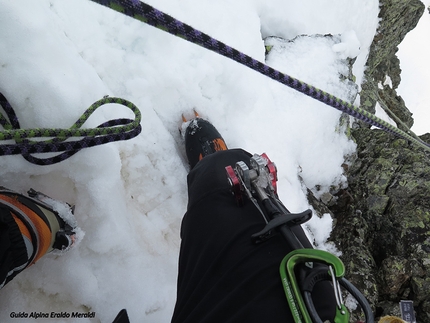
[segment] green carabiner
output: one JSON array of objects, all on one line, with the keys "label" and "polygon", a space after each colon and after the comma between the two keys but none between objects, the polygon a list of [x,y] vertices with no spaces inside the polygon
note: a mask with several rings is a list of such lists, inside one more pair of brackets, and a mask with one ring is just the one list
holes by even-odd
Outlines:
[{"label": "green carabiner", "polygon": [[349,320],[350,316],[348,311],[345,306],[345,305],[342,304],[341,307],[342,308],[336,307],[336,314],[334,319],[334,323],[349,323]]},{"label": "green carabiner", "polygon": [[[294,268],[298,263],[311,262],[317,262],[326,264],[332,266],[334,275],[336,279],[342,278],[345,273],[345,268],[343,263],[339,258],[332,254],[325,251],[312,249],[297,249],[286,255],[283,259],[280,266],[280,273],[282,282],[288,303],[294,319],[296,323],[312,323],[312,321],[300,291],[295,273]],[[349,314],[344,305],[342,303],[336,312],[335,323],[347,323],[349,319]]]}]

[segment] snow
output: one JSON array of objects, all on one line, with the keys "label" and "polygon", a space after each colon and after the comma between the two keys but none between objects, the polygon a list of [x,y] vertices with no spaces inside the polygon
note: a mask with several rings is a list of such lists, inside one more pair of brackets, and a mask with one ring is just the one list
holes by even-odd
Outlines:
[{"label": "snow", "polygon": [[[280,198],[292,212],[299,212],[310,207],[306,198],[306,187],[313,189],[318,185],[320,195],[332,186],[346,185],[341,166],[344,156],[354,152],[355,146],[338,127],[339,112],[221,56],[86,0],[0,0],[0,90],[14,107],[23,128],[48,127],[70,127],[89,105],[106,95],[122,97],[135,103],[143,113],[142,133],[132,140],[86,149],[67,160],[52,166],[31,165],[20,156],[0,157],[1,185],[24,193],[31,187],[52,197],[76,205],[75,214],[79,226],[85,234],[79,244],[63,255],[48,255],[18,276],[0,292],[0,322],[25,322],[11,317],[11,312],[46,313],[96,312],[94,319],[47,319],[46,322],[111,322],[122,307],[127,309],[132,322],[169,322],[175,301],[180,222],[187,205],[186,177],[188,170],[178,129],[182,113],[189,116],[194,108],[213,123],[223,135],[230,148],[241,147],[253,153],[266,152],[278,168]],[[268,57],[268,64],[290,75],[345,99],[353,99],[356,90],[351,84],[339,81],[339,74],[348,73],[343,58],[357,56],[352,70],[359,86],[362,81],[365,61],[378,23],[378,0],[328,0],[295,2],[282,0],[192,1],[152,0],[148,3],[261,61],[265,60],[265,37],[272,36],[287,39],[269,38],[273,47]],[[330,215],[315,217],[307,226],[309,236],[319,248],[337,251],[325,243],[331,229]],[[96,112],[84,126],[93,127],[109,119],[131,116],[129,111],[117,105],[109,105]],[[331,38],[300,36],[334,34],[335,44]]]},{"label": "snow", "polygon": [[337,53],[339,53],[340,57],[344,59],[349,58],[353,58],[357,57],[360,53],[360,45],[361,45],[354,30],[350,30],[343,33],[342,32],[341,39],[341,43],[333,45],[333,51]]}]

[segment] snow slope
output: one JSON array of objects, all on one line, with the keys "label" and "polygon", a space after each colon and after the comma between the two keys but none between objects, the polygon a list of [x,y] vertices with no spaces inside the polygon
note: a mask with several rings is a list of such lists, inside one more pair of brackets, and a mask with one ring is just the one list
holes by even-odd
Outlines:
[{"label": "snow slope", "polygon": [[[354,144],[336,130],[340,113],[223,57],[86,0],[0,0],[0,90],[15,108],[23,128],[42,127],[70,127],[87,107],[105,95],[122,97],[135,103],[143,113],[141,136],[131,140],[88,149],[59,164],[44,167],[32,165],[19,156],[0,157],[1,185],[23,192],[32,187],[53,197],[76,205],[76,218],[85,235],[77,247],[62,256],[49,255],[21,274],[0,292],[0,322],[26,322],[11,318],[11,312],[95,312],[95,319],[47,319],[46,322],[111,322],[120,309],[127,308],[132,322],[169,322],[175,300],[180,221],[187,205],[186,183],[187,165],[183,158],[178,128],[181,113],[189,114],[194,107],[217,126],[231,148],[241,147],[251,152],[266,152],[278,166],[280,198],[293,213],[308,208],[304,187],[320,186],[322,192],[332,185],[345,185],[341,173],[343,156],[354,151]],[[264,37],[271,36],[292,39],[299,35],[328,34],[340,35],[341,43],[336,45],[318,38],[303,37],[289,43],[277,41],[267,63],[284,72],[343,98],[349,98],[351,88],[339,81],[339,74],[346,71],[341,59],[359,54],[353,69],[359,85],[362,79],[365,60],[377,26],[378,0],[350,0],[290,1],[280,0],[194,1],[152,0],[148,3],[261,61],[265,59]],[[85,125],[91,127],[113,118],[129,116],[129,111],[112,104],[95,113]],[[309,227],[320,247],[329,233],[331,221],[325,217],[312,220]]]}]

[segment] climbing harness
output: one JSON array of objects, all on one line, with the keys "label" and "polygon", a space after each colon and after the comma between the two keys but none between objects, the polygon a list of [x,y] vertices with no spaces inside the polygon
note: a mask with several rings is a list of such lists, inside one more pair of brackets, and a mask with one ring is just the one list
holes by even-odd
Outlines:
[{"label": "climbing harness", "polygon": [[312,249],[305,249],[293,231],[292,227],[302,224],[311,219],[313,213],[309,209],[300,213],[290,213],[278,198],[276,185],[277,177],[276,165],[270,160],[266,154],[258,155],[256,154],[250,158],[248,165],[243,161],[237,162],[234,167],[230,166],[225,167],[227,177],[231,187],[231,191],[238,205],[243,206],[247,199],[251,200],[260,212],[266,223],[265,227],[259,232],[251,236],[254,243],[262,243],[273,236],[276,232],[280,232],[293,250],[285,256],[280,265],[280,274],[285,293],[291,312],[296,323],[322,323],[315,308],[311,295],[314,287],[318,283],[324,281],[331,281],[337,305],[334,323],[349,323],[349,313],[344,304],[340,287],[342,287],[352,295],[360,305],[368,323],[374,323],[373,313],[366,299],[344,276],[345,270],[344,265],[339,258],[325,251]]},{"label": "climbing harness", "polygon": [[279,82],[304,94],[311,97],[353,117],[414,143],[426,150],[430,152],[430,144],[423,141],[410,131],[407,133],[370,113],[364,110],[321,90],[281,72],[247,55],[204,33],[145,3],[138,0],[90,0],[126,15],[186,40],[231,59]]},{"label": "climbing harness", "polygon": [[[82,149],[94,146],[122,140],[127,140],[137,136],[141,131],[141,114],[138,108],[132,103],[124,99],[112,97],[105,97],[91,105],[75,123],[68,129],[43,128],[25,129],[21,129],[18,119],[12,107],[3,94],[0,93],[0,104],[6,114],[7,118],[0,113],[0,124],[5,129],[0,132],[0,141],[13,140],[17,143],[11,144],[0,144],[0,156],[21,154],[27,160],[32,163],[39,165],[51,165],[62,161],[72,156]],[[134,114],[134,120],[125,118],[110,120],[100,125],[96,128],[81,128],[91,115],[94,112],[103,105],[113,103],[122,105],[130,109]],[[52,157],[42,158],[35,157],[30,154],[37,153],[46,153],[58,152],[62,153]]]}]

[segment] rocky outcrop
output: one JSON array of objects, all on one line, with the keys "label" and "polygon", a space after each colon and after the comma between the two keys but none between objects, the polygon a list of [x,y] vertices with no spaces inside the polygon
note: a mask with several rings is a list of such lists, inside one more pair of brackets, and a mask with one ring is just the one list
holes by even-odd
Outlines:
[{"label": "rocky outcrop", "polygon": [[404,38],[406,34],[416,26],[424,11],[425,7],[420,0],[380,0],[380,22],[378,30],[370,49],[369,56],[366,64],[367,68],[365,72],[365,81],[362,85],[362,90],[360,94],[360,103],[361,107],[373,113],[375,112],[375,106],[378,101],[383,109],[394,119],[398,118],[401,122],[397,121],[399,127],[404,129],[403,122],[409,129],[413,123],[412,115],[406,107],[404,101],[399,97],[395,91],[400,83],[400,73],[401,75],[400,63],[395,54],[398,50],[398,46]]},{"label": "rocky outcrop", "polygon": [[[373,308],[377,317],[388,315],[400,315],[399,300],[413,300],[418,322],[430,322],[430,153],[403,140],[380,130],[371,130],[368,126],[358,121],[350,133],[357,144],[356,156],[350,156],[349,162],[345,163],[345,174],[348,179],[348,188],[327,193],[332,197],[317,201],[310,192],[310,201],[318,213],[331,212],[335,223],[331,239],[343,253],[342,257],[347,269],[347,278],[355,284],[367,297]],[[360,95],[361,107],[374,113],[377,102],[396,121],[399,128],[409,130],[413,123],[412,115],[395,91],[401,80],[400,64],[396,55],[397,47],[408,32],[414,28],[425,10],[424,6],[420,0],[380,0],[380,25],[370,50],[365,78]],[[430,142],[430,134],[421,137],[425,142]]]},{"label": "rocky outcrop", "polygon": [[380,130],[356,129],[351,132],[358,144],[356,159],[348,169],[348,189],[337,192],[337,203],[329,208],[335,216],[336,224],[332,233],[332,239],[343,252],[342,259],[348,269],[348,278],[357,285],[370,301],[377,315],[398,314],[398,302],[403,299],[413,300],[420,322],[430,322],[430,314],[428,310],[430,299],[430,154],[417,147],[411,145],[403,139],[398,139]]}]

